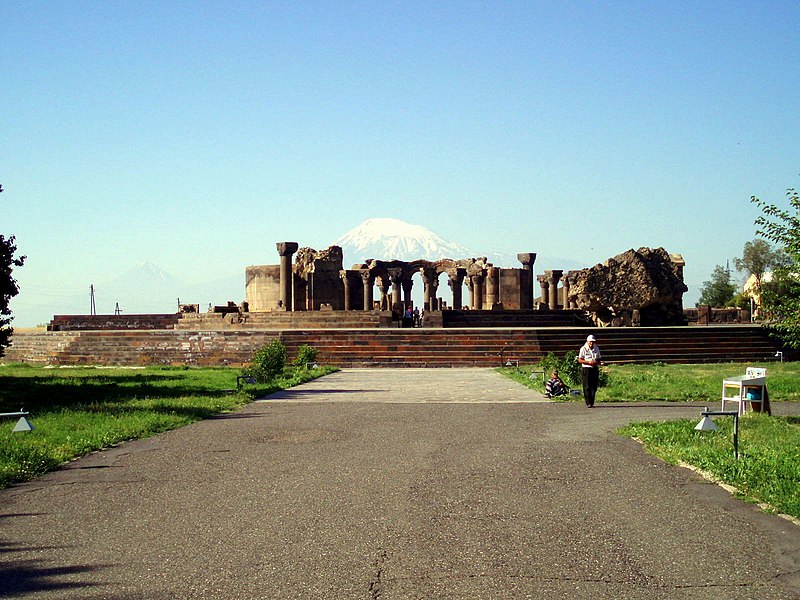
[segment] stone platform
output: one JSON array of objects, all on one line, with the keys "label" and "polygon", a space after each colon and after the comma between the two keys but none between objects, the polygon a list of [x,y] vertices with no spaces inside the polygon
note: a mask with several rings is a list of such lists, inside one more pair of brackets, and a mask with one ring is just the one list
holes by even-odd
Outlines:
[{"label": "stone platform", "polygon": [[764,329],[758,326],[595,328],[586,327],[405,329],[394,328],[219,330],[159,330],[20,332],[12,336],[12,344],[6,351],[5,361],[60,365],[154,365],[239,366],[249,363],[255,351],[273,339],[279,339],[286,345],[290,360],[296,357],[299,346],[307,344],[317,348],[320,363],[345,367],[493,367],[511,359],[524,364],[536,363],[550,351],[560,355],[570,350],[577,351],[590,332],[597,337],[607,363],[698,363],[735,361],[759,363],[774,361],[777,348]]}]

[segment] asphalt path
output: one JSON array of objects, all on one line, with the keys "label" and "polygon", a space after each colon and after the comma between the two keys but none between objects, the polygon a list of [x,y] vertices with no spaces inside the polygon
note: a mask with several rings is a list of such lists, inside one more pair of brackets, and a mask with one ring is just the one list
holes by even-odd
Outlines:
[{"label": "asphalt path", "polygon": [[[237,412],[94,454],[35,481],[0,492],[0,598],[220,598],[693,598],[800,598],[800,526],[741,501],[687,469],[667,465],[647,454],[636,442],[614,435],[615,428],[634,420],[698,419],[700,407],[679,403],[637,405],[602,403],[589,411],[581,402],[553,403],[488,369],[378,369],[346,370],[254,403]],[[775,403],[775,413],[799,412],[799,406]]]}]

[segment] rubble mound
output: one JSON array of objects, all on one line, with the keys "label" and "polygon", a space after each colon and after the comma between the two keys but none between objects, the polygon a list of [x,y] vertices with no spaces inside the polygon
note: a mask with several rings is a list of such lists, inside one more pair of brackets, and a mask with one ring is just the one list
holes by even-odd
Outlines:
[{"label": "rubble mound", "polygon": [[638,250],[629,250],[591,268],[569,272],[568,277],[570,282],[569,298],[578,308],[588,312],[597,326],[635,326],[680,325],[685,323],[683,313],[682,296],[688,289],[683,280],[682,272],[683,260],[679,255],[672,256],[662,248],[651,249],[643,247]]},{"label": "rubble mound", "polygon": [[343,256],[342,248],[335,245],[323,250],[317,251],[309,247],[303,247],[298,250],[295,256],[294,271],[302,277],[307,278],[308,273],[317,272],[322,270],[331,271],[338,273],[342,268]]}]

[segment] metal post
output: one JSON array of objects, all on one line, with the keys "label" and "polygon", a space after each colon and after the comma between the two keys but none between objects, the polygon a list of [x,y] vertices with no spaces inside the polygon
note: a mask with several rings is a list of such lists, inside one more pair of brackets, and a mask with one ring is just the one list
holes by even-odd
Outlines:
[{"label": "metal post", "polygon": [[703,417],[717,416],[734,416],[734,424],[733,439],[735,459],[738,460],[739,456],[738,449],[739,412],[737,411],[714,411],[705,410],[700,413]]}]

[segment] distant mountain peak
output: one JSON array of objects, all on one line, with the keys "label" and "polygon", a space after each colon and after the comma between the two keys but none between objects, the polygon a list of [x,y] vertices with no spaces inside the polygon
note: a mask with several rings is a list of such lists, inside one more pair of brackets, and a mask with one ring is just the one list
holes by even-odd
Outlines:
[{"label": "distant mountain peak", "polygon": [[418,259],[437,260],[444,258],[466,258],[471,254],[469,249],[457,243],[447,241],[423,225],[411,224],[396,218],[369,218],[334,241],[333,245],[342,246],[345,261],[351,263],[360,263],[368,259],[399,260],[414,260]]}]

